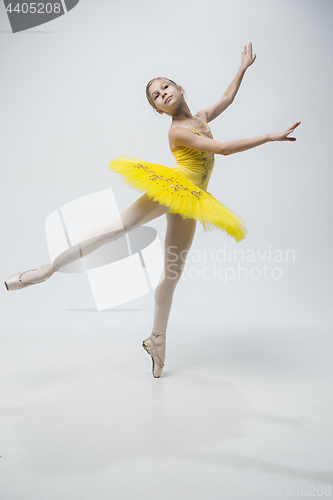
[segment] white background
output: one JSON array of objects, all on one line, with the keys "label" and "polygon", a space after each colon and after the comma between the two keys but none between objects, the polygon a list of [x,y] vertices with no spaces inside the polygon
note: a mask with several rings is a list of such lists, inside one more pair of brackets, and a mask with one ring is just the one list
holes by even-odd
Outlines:
[{"label": "white background", "polygon": [[[49,214],[67,202],[112,186],[121,212],[142,194],[129,188],[107,167],[113,156],[123,153],[171,167],[176,163],[166,141],[171,118],[155,114],[145,97],[145,84],[155,76],[167,76],[184,87],[192,114],[217,102],[236,74],[244,45],[251,41],[258,58],[246,72],[234,103],[219,117],[209,124],[216,140],[224,141],[284,130],[300,119],[302,123],[293,134],[298,141],[269,143],[228,157],[217,156],[208,191],[245,219],[249,234],[238,244],[219,229],[206,234],[199,223],[184,275],[176,290],[168,328],[168,350],[164,381],[151,378],[149,360],[139,345],[152,331],[153,292],[120,308],[97,313],[85,275],[55,274],[48,282],[15,292],[1,291],[3,353],[2,402],[10,437],[0,459],[6,471],[7,498],[57,498],[65,491],[80,491],[78,498],[106,498],[115,493],[121,498],[152,498],[149,485],[164,498],[201,498],[211,485],[212,498],[230,498],[220,488],[240,484],[257,488],[287,485],[333,484],[331,408],[332,296],[331,150],[332,138],[332,2],[323,0],[138,1],[81,0],[73,10],[56,20],[24,32],[12,34],[4,6],[0,6],[1,104],[1,213],[2,257],[0,265],[3,280],[16,272],[35,268],[49,261],[43,223]],[[214,265],[191,262],[191,252],[224,249],[249,251],[294,250],[296,260],[276,265],[282,269],[282,279],[235,279],[227,283],[222,279],[190,279],[189,270]],[[210,392],[213,382],[217,384],[202,405],[207,409],[222,393],[220,409],[196,414],[202,384]],[[163,242],[166,223],[163,217],[149,224],[157,229]],[[246,265],[250,268],[275,265],[267,260]],[[218,429],[213,435],[207,430],[195,441],[201,427]],[[132,406],[131,402],[141,390],[145,396]],[[66,420],[69,406],[73,408],[73,420]],[[96,421],[110,410],[110,420]],[[175,419],[165,418],[172,406]],[[111,438],[116,427],[118,448]],[[187,396],[188,406],[176,405]],[[212,435],[219,450],[212,452]],[[61,412],[60,420],[55,418],[54,407]],[[224,431],[216,427],[226,421]],[[84,435],[91,441],[82,445]]]}]

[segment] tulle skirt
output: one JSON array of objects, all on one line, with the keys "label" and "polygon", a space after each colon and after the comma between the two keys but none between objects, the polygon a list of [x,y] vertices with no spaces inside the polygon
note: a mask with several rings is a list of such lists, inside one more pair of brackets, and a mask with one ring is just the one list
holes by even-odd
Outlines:
[{"label": "tulle skirt", "polygon": [[147,162],[127,155],[121,155],[114,158],[109,165],[110,170],[120,174],[124,183],[147,194],[148,197],[170,208],[170,213],[180,214],[184,218],[191,218],[200,222],[203,226],[204,231],[210,231],[216,228],[223,230],[238,242],[244,238],[247,231],[244,225],[246,221],[229,208],[222,204],[208,192],[201,189],[179,172],[166,166]]}]

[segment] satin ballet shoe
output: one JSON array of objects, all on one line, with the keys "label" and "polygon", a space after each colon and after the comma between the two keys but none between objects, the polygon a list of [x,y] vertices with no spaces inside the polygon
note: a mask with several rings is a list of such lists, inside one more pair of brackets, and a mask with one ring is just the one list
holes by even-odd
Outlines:
[{"label": "satin ballet shoe", "polygon": [[148,352],[152,359],[152,373],[155,378],[159,378],[161,375],[163,370],[165,357],[166,332],[159,331],[153,330],[151,336],[144,340],[142,344],[143,348]]},{"label": "satin ballet shoe", "polygon": [[19,272],[15,274],[9,278],[4,282],[7,290],[9,291],[18,290],[32,285],[35,284],[41,283],[45,281],[51,276],[54,274],[54,271],[52,267],[51,267],[47,264],[41,266],[42,269],[44,269],[45,273],[44,279],[35,283],[34,282],[28,283],[26,283],[22,282],[20,278],[27,272],[39,270],[40,268],[22,272]]}]

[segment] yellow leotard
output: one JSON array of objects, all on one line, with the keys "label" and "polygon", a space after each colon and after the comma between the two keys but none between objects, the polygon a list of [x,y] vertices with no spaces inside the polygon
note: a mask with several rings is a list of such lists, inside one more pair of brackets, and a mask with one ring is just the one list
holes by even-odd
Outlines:
[{"label": "yellow leotard", "polygon": [[[214,165],[214,154],[200,151],[185,147],[174,151],[172,153],[176,159],[177,163],[173,169],[181,173],[197,186],[199,186],[203,191],[207,191],[208,184]],[[201,136],[203,134],[191,127],[184,127],[189,129],[194,133]],[[209,133],[210,133],[212,139],[213,137],[207,122],[203,122],[206,126]]]},{"label": "yellow leotard", "polygon": [[[247,231],[244,225],[246,221],[207,192],[207,187],[214,167],[214,154],[199,151],[191,148],[183,147],[172,152],[178,163],[172,168],[151,163],[126,155],[117,156],[109,163],[109,168],[121,175],[124,183],[135,189],[145,192],[150,198],[170,208],[169,213],[178,213],[184,218],[192,218],[202,223],[204,230],[209,231],[217,227],[225,231],[238,242],[244,238]],[[192,127],[184,127],[192,130],[194,134],[202,135]],[[207,123],[207,130],[213,138]]]}]

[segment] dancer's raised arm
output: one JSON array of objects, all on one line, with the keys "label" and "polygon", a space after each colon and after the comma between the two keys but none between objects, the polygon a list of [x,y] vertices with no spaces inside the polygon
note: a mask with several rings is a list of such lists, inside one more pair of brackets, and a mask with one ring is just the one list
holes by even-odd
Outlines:
[{"label": "dancer's raised arm", "polygon": [[218,100],[215,104],[208,108],[198,112],[197,115],[205,115],[206,119],[205,121],[209,122],[213,120],[221,114],[233,101],[237,93],[241,83],[246,70],[250,65],[252,65],[256,58],[256,53],[252,58],[252,43],[250,43],[248,47],[244,46],[244,50],[241,55],[241,64],[235,77],[224,93],[220,100]]},{"label": "dancer's raised arm", "polygon": [[189,130],[181,126],[176,126],[172,128],[169,133],[169,137],[172,137],[172,142],[178,146],[186,147],[200,151],[223,155],[225,156],[250,149],[269,142],[280,141],[296,141],[296,138],[287,136],[293,132],[295,128],[299,126],[301,122],[299,121],[285,131],[262,135],[257,137],[237,140],[222,142],[216,140],[198,136]]}]

